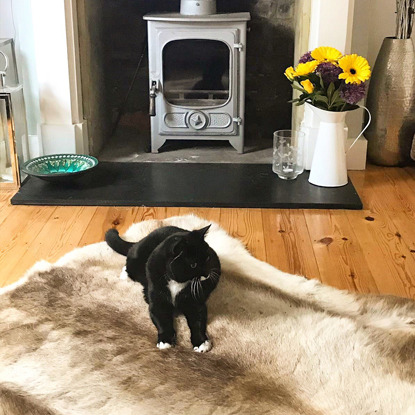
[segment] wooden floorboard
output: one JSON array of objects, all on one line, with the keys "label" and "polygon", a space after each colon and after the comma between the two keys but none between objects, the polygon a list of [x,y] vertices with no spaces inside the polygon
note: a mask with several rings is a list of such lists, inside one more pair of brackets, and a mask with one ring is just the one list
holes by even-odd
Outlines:
[{"label": "wooden floorboard", "polygon": [[252,254],[257,258],[261,260],[266,260],[265,244],[263,234],[263,225],[261,209],[221,209],[220,218],[220,223],[227,232],[232,236],[242,240]]},{"label": "wooden floorboard", "polygon": [[321,279],[319,270],[310,236],[304,215],[304,211],[300,210],[283,210],[265,209],[262,211],[264,232],[263,237],[265,242],[266,254],[266,261],[281,270],[289,273],[301,275],[311,278]]},{"label": "wooden floorboard", "polygon": [[350,176],[364,204],[364,211],[330,210],[240,209],[117,207],[63,207],[11,206],[9,200],[12,195],[10,191],[0,191],[0,287],[17,280],[36,261],[43,259],[52,262],[76,247],[102,241],[107,228],[117,228],[122,233],[133,223],[150,219],[163,219],[167,217],[192,213],[218,223],[233,236],[242,240],[253,255],[287,272],[317,279],[335,287],[365,293],[383,293],[415,298],[415,168],[385,168],[370,166],[366,171],[350,172]]},{"label": "wooden floorboard", "polygon": [[345,211],[318,210],[305,212],[308,231],[312,240],[313,248],[321,276],[321,281],[325,283],[339,288],[343,288],[364,293],[376,293],[378,290],[364,256],[357,238],[352,227],[349,222]]}]

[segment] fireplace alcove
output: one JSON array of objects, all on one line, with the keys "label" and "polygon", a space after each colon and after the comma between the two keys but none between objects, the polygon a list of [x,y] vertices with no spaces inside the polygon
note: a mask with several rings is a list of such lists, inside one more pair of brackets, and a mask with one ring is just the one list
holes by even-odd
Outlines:
[{"label": "fireplace alcove", "polygon": [[142,17],[148,13],[179,12],[180,0],[105,0],[98,2],[78,1],[78,14],[80,46],[80,58],[84,114],[88,122],[89,152],[104,161],[171,162],[195,162],[270,163],[272,152],[272,131],[291,127],[291,106],[286,102],[291,99],[292,91],[283,74],[285,68],[292,64],[294,53],[294,0],[217,0],[217,13],[251,12],[246,53],[245,143],[244,154],[238,154],[228,141],[167,140],[158,154],[150,154],[150,137],[148,52],[145,46],[148,23]]},{"label": "fireplace alcove", "polygon": [[[353,15],[353,0],[344,0],[329,11],[322,0],[277,0],[218,0],[218,13],[250,13],[252,18],[247,42],[245,134],[245,154],[239,154],[225,140],[214,145],[209,141],[192,143],[188,140],[166,143],[158,154],[147,154],[150,144],[149,111],[149,77],[147,55],[144,50],[146,27],[143,14],[157,14],[163,11],[178,14],[179,0],[103,0],[99,3],[86,0],[75,0],[70,10],[59,9],[55,30],[62,27],[58,18],[66,17],[66,33],[59,41],[67,40],[68,61],[63,54],[49,57],[48,39],[51,30],[38,30],[38,47],[56,65],[58,78],[51,77],[51,72],[37,72],[42,81],[41,96],[46,108],[69,117],[70,124],[54,125],[47,122],[42,125],[42,142],[47,152],[88,152],[99,157],[100,164],[76,183],[54,186],[36,178],[27,178],[10,203],[17,204],[64,205],[228,207],[285,208],[335,208],[362,209],[362,204],[352,184],[339,188],[320,188],[309,184],[307,171],[291,182],[279,180],[271,169],[272,131],[297,126],[303,117],[288,104],[292,91],[283,74],[285,67],[293,63],[294,45],[296,57],[307,48],[329,43],[341,50],[350,50]],[[65,63],[68,67],[70,92],[58,103],[47,87],[59,88],[66,83]],[[221,78],[223,89],[215,87],[209,100],[225,100],[228,85],[225,76]],[[167,87],[168,100],[187,99],[186,92],[169,91]],[[338,24],[334,32],[324,30],[333,20],[334,11]],[[41,22],[45,13],[36,14]],[[197,114],[193,122],[200,123]],[[200,93],[191,89],[190,95]],[[186,0],[197,4],[200,0]],[[294,18],[298,23],[294,32]],[[306,148],[312,149],[312,140]],[[59,131],[64,133],[56,140]],[[118,127],[113,132],[118,117]]]}]

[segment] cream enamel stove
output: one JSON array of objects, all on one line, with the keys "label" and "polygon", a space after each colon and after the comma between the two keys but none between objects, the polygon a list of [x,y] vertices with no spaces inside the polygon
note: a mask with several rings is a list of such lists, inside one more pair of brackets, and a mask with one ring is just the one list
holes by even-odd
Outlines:
[{"label": "cream enamel stove", "polygon": [[243,153],[244,143],[244,121],[246,30],[250,14],[246,13],[216,14],[216,2],[212,0],[182,0],[180,13],[150,14],[143,17],[148,23],[150,102],[151,130],[151,151],[156,154],[167,139],[212,140],[228,140],[239,153]]}]

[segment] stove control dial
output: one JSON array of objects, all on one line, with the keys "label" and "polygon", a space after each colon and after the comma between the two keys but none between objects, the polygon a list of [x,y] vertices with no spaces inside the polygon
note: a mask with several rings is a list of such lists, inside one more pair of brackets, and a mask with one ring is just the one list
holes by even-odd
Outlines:
[{"label": "stove control dial", "polygon": [[206,128],[208,121],[208,119],[205,114],[199,111],[196,111],[189,113],[187,121],[189,126],[194,129],[196,130],[200,130]]}]

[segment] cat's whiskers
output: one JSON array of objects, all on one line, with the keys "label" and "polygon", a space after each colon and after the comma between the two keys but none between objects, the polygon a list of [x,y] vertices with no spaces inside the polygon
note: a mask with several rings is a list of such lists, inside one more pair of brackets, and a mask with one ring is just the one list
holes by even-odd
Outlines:
[{"label": "cat's whiskers", "polygon": [[204,294],[203,285],[202,287],[201,281],[199,278],[197,281],[198,291],[199,296],[201,299]]},{"label": "cat's whiskers", "polygon": [[194,278],[195,294],[195,300],[198,300],[198,289],[197,278]]},{"label": "cat's whiskers", "polygon": [[197,296],[196,300],[198,300],[200,298],[199,285],[199,280],[196,276],[195,280],[195,284],[196,296]]},{"label": "cat's whiskers", "polygon": [[196,293],[196,280],[195,278],[191,280],[191,294],[194,299],[197,300]]},{"label": "cat's whiskers", "polygon": [[208,277],[212,282],[216,284],[219,280],[220,275],[216,272],[212,270],[209,274]]},{"label": "cat's whiskers", "polygon": [[195,278],[195,286],[196,298],[195,298],[196,300],[200,299],[200,291],[199,287],[200,281],[198,278]]},{"label": "cat's whiskers", "polygon": [[196,300],[198,299],[197,288],[197,281],[196,279],[192,280],[194,281],[194,299]]}]

